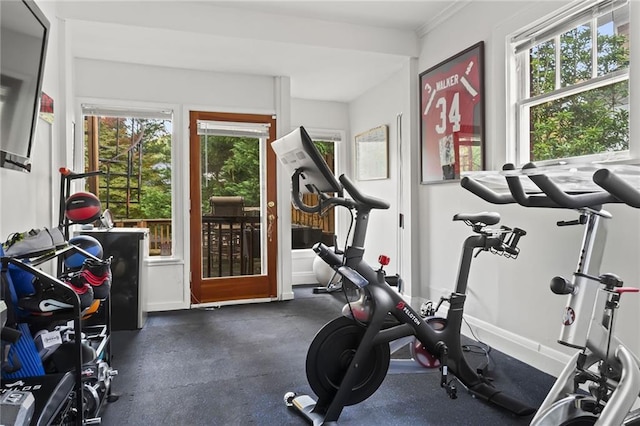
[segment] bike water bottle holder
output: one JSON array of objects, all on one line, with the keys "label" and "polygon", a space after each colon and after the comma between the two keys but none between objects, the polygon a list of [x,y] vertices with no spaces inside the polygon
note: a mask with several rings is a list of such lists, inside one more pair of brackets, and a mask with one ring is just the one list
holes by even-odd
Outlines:
[{"label": "bike water bottle holder", "polygon": [[526,235],[526,231],[519,228],[513,228],[513,229],[503,225],[500,229],[498,238],[501,242],[500,246],[490,248],[490,252],[510,259],[515,259],[518,257],[520,250],[517,246],[521,237]]}]

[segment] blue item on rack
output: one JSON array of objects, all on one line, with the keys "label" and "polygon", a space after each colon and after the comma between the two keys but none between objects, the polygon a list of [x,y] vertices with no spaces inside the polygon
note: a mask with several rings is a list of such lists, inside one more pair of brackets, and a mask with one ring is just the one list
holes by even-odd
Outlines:
[{"label": "blue item on rack", "polygon": [[[8,269],[10,275],[12,280],[14,290],[18,299],[32,294],[35,292],[33,281],[35,277],[32,273],[24,270],[12,264],[9,264]],[[23,263],[30,263],[26,260],[22,260]]]},{"label": "blue item on rack", "polygon": [[[70,239],[69,244],[74,245],[94,256],[102,259],[103,255],[103,249],[101,243],[96,238],[86,235],[80,235]],[[84,262],[88,257],[83,254],[73,250],[69,250],[64,256],[64,263],[67,268],[73,270],[79,270],[82,266]]]},{"label": "blue item on rack", "polygon": [[[22,334],[15,343],[11,343],[6,363],[3,359],[2,370],[2,379],[10,379],[34,376],[40,376],[45,374],[44,368],[30,330],[27,323],[21,323],[15,324],[16,318],[8,318],[6,326],[12,326]],[[9,296],[5,301],[10,312],[16,312],[18,297],[12,281],[11,274],[7,271],[2,271],[2,285],[5,286],[4,291],[5,297]],[[5,255],[3,249],[0,247],[0,257]]]}]

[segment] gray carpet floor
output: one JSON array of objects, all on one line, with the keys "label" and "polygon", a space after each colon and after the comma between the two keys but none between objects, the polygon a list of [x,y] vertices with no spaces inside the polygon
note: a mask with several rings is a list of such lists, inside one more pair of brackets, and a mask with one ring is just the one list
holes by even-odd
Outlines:
[{"label": "gray carpet floor", "polygon": [[[108,426],[133,425],[305,425],[306,421],[282,403],[285,392],[310,393],[304,366],[307,349],[314,335],[323,324],[336,317],[344,303],[335,295],[313,295],[309,287],[295,288],[296,299],[290,301],[150,314],[143,329],[135,331],[115,331],[112,337],[112,366],[120,371],[113,383],[113,392],[120,395],[119,400],[105,405],[102,415],[102,424]],[[526,425],[531,417],[518,417],[471,397],[460,384],[457,399],[451,400],[439,385],[440,373],[436,370],[421,374],[389,374],[376,394],[360,404],[345,408],[340,418],[341,425]],[[489,373],[496,387],[533,406],[538,406],[551,386],[554,378],[493,349],[489,355]],[[475,368],[486,363],[486,356],[469,354],[469,361]]]}]

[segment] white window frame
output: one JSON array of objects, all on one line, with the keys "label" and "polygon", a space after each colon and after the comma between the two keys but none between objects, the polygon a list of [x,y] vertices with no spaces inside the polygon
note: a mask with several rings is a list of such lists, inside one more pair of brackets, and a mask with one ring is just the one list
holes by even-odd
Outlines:
[{"label": "white window frame", "polygon": [[[543,42],[555,39],[555,45],[560,46],[559,38],[562,34],[583,24],[591,23],[594,37],[597,36],[597,18],[611,11],[610,9],[625,6],[629,8],[629,22],[633,19],[632,6],[628,0],[598,0],[582,1],[578,0],[555,12],[508,36],[506,41],[507,61],[507,100],[508,104],[507,133],[512,141],[507,148],[507,161],[515,163],[520,166],[530,161],[529,118],[529,109],[534,106],[626,80],[631,81],[631,67],[613,72],[603,76],[597,76],[595,63],[592,67],[592,78],[584,82],[565,87],[560,87],[559,77],[560,67],[556,68],[556,89],[552,92],[530,97],[529,60],[528,52],[531,47]],[[629,136],[629,150],[594,154],[585,156],[536,161],[540,165],[568,163],[603,162],[607,161],[622,162],[633,160],[633,153],[638,151],[631,138],[633,118],[630,99]],[[594,63],[596,59],[597,43],[592,42]],[[634,45],[631,29],[629,34],[630,46]],[[630,57],[634,56],[630,47]],[[555,52],[559,57],[559,48]]]},{"label": "white window frame", "polygon": [[[177,199],[178,177],[178,155],[177,148],[179,144],[177,137],[178,126],[181,121],[176,115],[179,105],[144,103],[106,99],[80,98],[77,105],[77,116],[80,117],[78,130],[74,127],[74,145],[73,154],[74,158],[72,162],[75,170],[84,170],[84,117],[91,115],[118,116],[125,115],[129,117],[144,118],[170,119],[172,128],[171,135],[171,165],[172,169],[171,178],[171,224],[172,230],[171,255],[164,255],[151,256],[144,260],[153,263],[163,263],[168,260],[179,259],[183,251],[182,238],[183,228],[177,229],[177,224],[183,222],[182,216],[176,208]],[[85,183],[85,179],[80,179],[76,184],[75,190],[83,190]]]}]

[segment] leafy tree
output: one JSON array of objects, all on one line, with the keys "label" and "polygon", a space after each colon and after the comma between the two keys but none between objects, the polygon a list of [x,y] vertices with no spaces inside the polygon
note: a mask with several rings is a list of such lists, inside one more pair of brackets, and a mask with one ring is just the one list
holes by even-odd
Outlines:
[{"label": "leafy tree", "polygon": [[[531,160],[541,160],[571,157],[609,151],[618,151],[628,149],[628,106],[629,86],[627,80],[534,106],[530,110],[530,122]],[[530,51],[531,86],[530,90],[531,96],[552,92],[555,88],[555,68],[560,66],[560,78],[562,86],[568,86],[591,79],[592,72],[591,57],[591,27],[581,26],[560,36],[560,64],[555,63],[555,42],[551,41],[539,44]],[[629,61],[628,41],[625,35],[608,35],[599,33],[597,39],[598,46],[597,71],[598,75],[604,75],[616,70],[628,67]]]},{"label": "leafy tree", "polygon": [[[254,138],[219,136],[201,136],[201,140],[202,206],[202,213],[207,213],[211,210],[208,201],[211,196],[240,196],[244,197],[245,206],[259,207],[260,203],[260,147],[259,140]],[[333,142],[316,142],[319,152],[327,158],[332,158],[333,152]]]},{"label": "leafy tree", "polygon": [[131,218],[137,219],[164,218],[171,218],[171,135],[170,120],[99,117],[99,141],[100,169],[105,173],[100,178],[99,196],[104,208],[108,207],[116,219]]},{"label": "leafy tree", "polygon": [[238,138],[235,142],[231,149],[232,154],[227,160],[222,168],[222,170],[227,179],[221,195],[236,195],[243,196],[247,206],[259,206],[260,202],[260,179],[259,172],[260,168],[259,149],[259,141],[256,139],[244,138]]},{"label": "leafy tree", "polygon": [[[106,173],[100,177],[101,183],[98,195],[104,207],[108,207],[116,219],[133,218],[138,219],[171,218],[171,135],[170,122],[162,120],[100,117],[99,121],[100,169]],[[211,210],[208,201],[211,196],[243,196],[246,206],[260,206],[260,149],[259,140],[254,138],[223,136],[201,136],[200,163],[202,179],[202,212],[207,213]],[[322,142],[315,145],[327,159],[333,156],[333,142]]]},{"label": "leafy tree", "polygon": [[212,196],[244,196],[245,206],[260,206],[260,170],[259,143],[258,139],[252,138],[221,136],[201,136],[201,172],[203,177],[202,182],[202,212],[206,214],[210,210],[208,199]]}]

